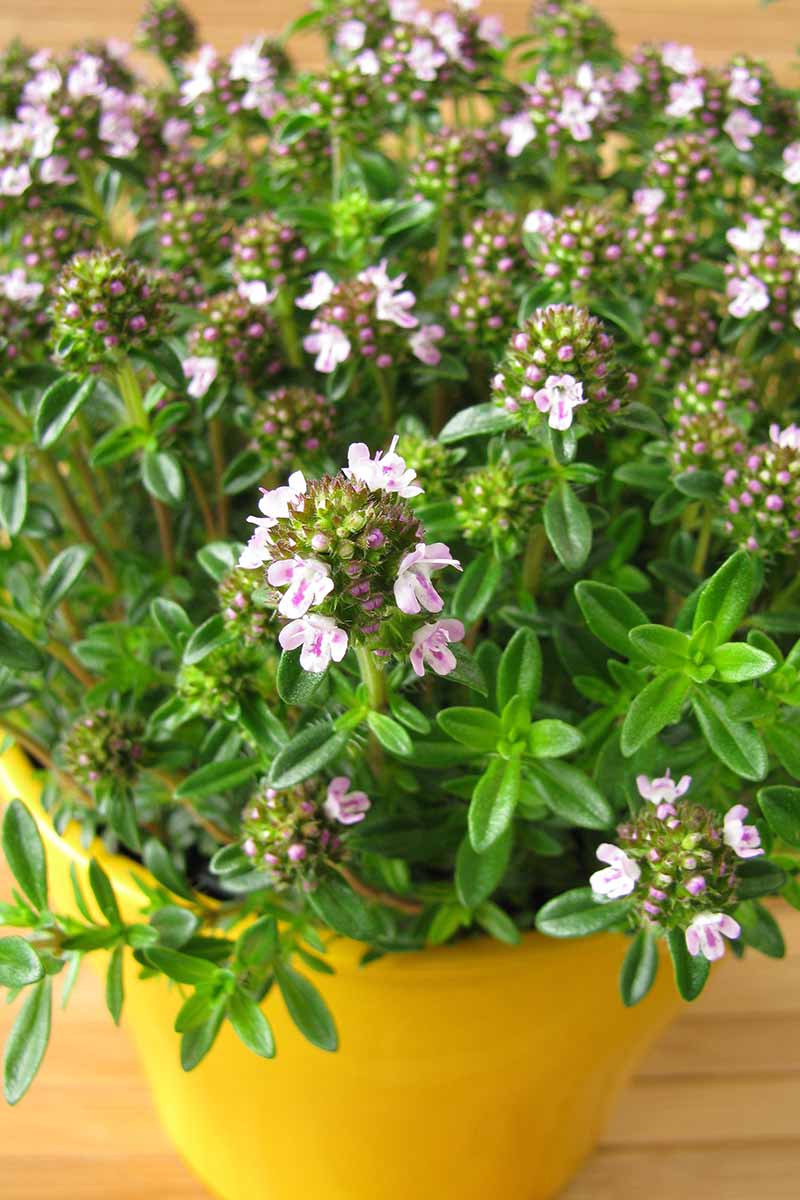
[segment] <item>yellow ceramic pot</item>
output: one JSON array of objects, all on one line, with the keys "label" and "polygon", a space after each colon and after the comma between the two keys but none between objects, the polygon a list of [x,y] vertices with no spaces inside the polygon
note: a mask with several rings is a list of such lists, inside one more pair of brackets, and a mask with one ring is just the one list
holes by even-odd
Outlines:
[{"label": "yellow ceramic pot", "polygon": [[[674,989],[664,969],[650,997],[629,1011],[618,998],[617,977],[625,943],[620,935],[603,935],[584,940],[555,941],[530,933],[516,949],[485,938],[416,953],[388,956],[359,969],[360,945],[341,939],[329,951],[336,976],[314,976],[336,1019],[342,1048],[334,1055],[314,1049],[295,1031],[277,994],[264,1003],[276,1036],[278,1056],[269,1062],[250,1054],[226,1025],[207,1059],[190,1075],[181,1071],[173,1022],[181,1001],[178,988],[163,979],[139,980],[134,961],[127,962],[124,1022],[135,1040],[161,1119],[180,1153],[211,1190],[226,1200],[537,1200],[555,1197],[596,1143],[610,1106],[634,1065],[677,1008]],[[82,879],[94,854],[111,878],[124,916],[134,921],[142,898],[131,878],[147,871],[96,843],[86,852],[72,831],[58,837],[39,804],[37,780],[23,756],[14,751],[0,759],[0,798],[21,797],[37,818],[47,847],[52,905],[62,911],[75,911],[68,871],[73,861]]]}]

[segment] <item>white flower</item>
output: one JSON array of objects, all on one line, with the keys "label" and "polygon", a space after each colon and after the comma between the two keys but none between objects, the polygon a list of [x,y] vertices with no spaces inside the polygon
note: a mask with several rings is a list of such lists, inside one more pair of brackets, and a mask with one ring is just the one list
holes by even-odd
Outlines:
[{"label": "white flower", "polygon": [[231,80],[242,80],[248,83],[262,83],[272,77],[273,68],[270,61],[262,55],[264,40],[262,36],[251,41],[244,43],[232,51],[229,61],[230,75]]},{"label": "white flower", "polygon": [[624,94],[629,95],[635,92],[641,84],[641,76],[637,69],[630,63],[626,63],[616,74],[613,78],[614,85],[616,89]]},{"label": "white flower", "polygon": [[728,97],[737,103],[749,106],[758,105],[760,98],[761,81],[757,77],[751,74],[747,67],[741,66],[736,66],[731,69],[731,77],[728,89]]},{"label": "white flower", "polygon": [[601,843],[596,850],[597,859],[609,865],[591,875],[589,882],[592,890],[595,895],[613,899],[619,899],[631,894],[641,875],[641,867],[619,847],[613,844]]},{"label": "white flower", "polygon": [[207,393],[217,376],[220,362],[215,358],[210,356],[195,356],[184,359],[182,366],[184,376],[190,381],[186,389],[188,394],[197,399],[201,399]]},{"label": "white flower", "polygon": [[411,47],[406,56],[406,61],[413,75],[419,80],[428,82],[436,79],[438,69],[447,62],[447,57],[442,50],[437,48],[434,42],[428,38],[415,38],[412,42]]},{"label": "white flower", "polygon": [[743,278],[734,278],[727,285],[727,295],[730,300],[728,308],[729,313],[738,318],[744,318],[753,313],[762,311],[768,307],[770,300],[769,292],[765,284],[759,279],[751,274]]},{"label": "white flower", "polygon": [[193,104],[204,95],[211,93],[214,87],[213,71],[218,65],[218,58],[215,50],[212,46],[206,45],[201,48],[193,61],[189,66],[189,70],[180,87],[180,102],[185,105]]},{"label": "white flower", "polygon": [[432,584],[430,576],[433,571],[449,566],[461,570],[461,564],[452,557],[448,546],[443,543],[435,543],[429,546],[418,542],[415,550],[404,556],[399,565],[397,578],[394,585],[394,595],[397,606],[404,613],[414,615],[424,610],[435,614],[442,610],[444,602]]},{"label": "white flower", "polygon": [[726,845],[732,848],[739,858],[748,859],[762,855],[764,851],[761,846],[759,832],[756,826],[743,824],[749,811],[746,806],[739,804],[731,807],[725,815],[723,839]]},{"label": "white flower", "polygon": [[21,105],[18,110],[18,117],[26,138],[30,144],[30,155],[36,159],[45,159],[51,155],[58,133],[58,125],[45,108],[27,105]]},{"label": "white flower", "polygon": [[314,364],[315,369],[323,373],[332,373],[336,367],[348,358],[351,348],[351,342],[338,326],[321,322],[319,327],[304,338],[303,345],[306,351],[316,355]]},{"label": "white flower", "polygon": [[782,448],[790,448],[796,450],[800,450],[800,427],[793,424],[783,429],[776,423],[770,424],[769,433],[770,439],[773,444]]},{"label": "white flower", "polygon": [[505,43],[504,30],[502,20],[497,17],[489,15],[481,18],[477,26],[476,35],[478,39],[483,41],[495,49],[502,49]]},{"label": "white flower", "polygon": [[290,475],[287,484],[271,490],[263,489],[259,504],[259,509],[265,517],[275,520],[289,517],[292,510],[302,506],[307,490],[307,485],[304,475],[300,470]]},{"label": "white flower", "polygon": [[551,428],[563,431],[571,427],[573,418],[573,410],[588,401],[583,394],[583,384],[570,374],[548,376],[543,387],[534,393],[534,400],[540,412],[549,414],[548,423]]},{"label": "white flower", "polygon": [[161,137],[166,146],[173,148],[184,145],[190,137],[191,131],[191,122],[174,117],[171,117],[165,121],[161,131]]},{"label": "white flower", "polygon": [[709,961],[714,961],[722,957],[725,951],[725,947],[722,935],[732,939],[738,938],[741,933],[741,926],[730,916],[720,913],[703,913],[694,919],[685,932],[685,938],[688,951],[694,958],[701,954]]},{"label": "white flower", "polygon": [[424,676],[426,663],[438,675],[443,676],[451,673],[457,667],[457,660],[449,645],[463,639],[465,632],[462,622],[454,619],[444,619],[424,624],[412,634],[412,648],[409,655],[412,667],[416,675],[420,677]]},{"label": "white flower", "polygon": [[762,130],[762,124],[745,109],[739,108],[732,111],[723,125],[723,129],[728,135],[737,150],[743,153],[750,151],[753,147],[752,139]]},{"label": "white flower", "polygon": [[103,76],[103,64],[100,58],[89,54],[83,54],[68,73],[66,83],[67,91],[71,98],[77,100],[89,97],[97,98],[101,97],[107,86]]},{"label": "white flower", "polygon": [[792,184],[800,184],[800,141],[792,143],[783,150],[782,157],[783,163],[785,164],[782,172],[783,179]]},{"label": "white flower", "polygon": [[779,237],[781,242],[786,250],[795,255],[800,256],[800,230],[792,230],[784,228],[780,230]]},{"label": "white flower", "polygon": [[396,493],[402,498],[408,499],[422,493],[423,489],[413,482],[416,477],[416,472],[405,465],[405,460],[394,451],[399,439],[395,434],[385,455],[378,450],[374,459],[370,457],[369,447],[364,443],[352,443],[348,451],[348,467],[343,468],[343,474],[348,478],[362,481],[372,491],[382,490],[391,493]]},{"label": "white flower", "polygon": [[243,569],[251,570],[260,568],[271,559],[272,555],[269,528],[276,522],[260,521],[256,518],[248,518],[256,524],[256,528],[241,553],[237,565]]},{"label": "white flower", "polygon": [[416,19],[419,9],[418,0],[390,0],[390,15],[393,21],[404,23],[414,23]]},{"label": "white flower", "polygon": [[[42,69],[37,72],[24,86],[21,97],[21,103],[26,104],[39,105],[48,101],[61,87],[62,77],[57,67],[53,65],[43,65]],[[29,65],[33,66],[33,60],[30,60]]]},{"label": "white flower", "polygon": [[700,65],[691,46],[670,42],[663,45],[661,57],[664,65],[678,74],[688,76],[694,74],[700,69]]},{"label": "white flower", "polygon": [[745,253],[756,252],[762,248],[765,238],[766,222],[746,214],[744,218],[744,227],[736,227],[729,229],[726,233],[726,240],[734,250]]},{"label": "white flower", "polygon": [[238,294],[248,301],[252,306],[267,306],[273,302],[277,296],[277,289],[269,289],[265,281],[259,280],[240,280],[237,286]]},{"label": "white flower", "polygon": [[449,59],[464,66],[469,66],[469,60],[464,58],[463,53],[464,35],[460,29],[456,17],[450,12],[439,12],[433,18],[430,25],[431,31],[442,47]]},{"label": "white flower", "polygon": [[280,631],[278,640],[283,650],[289,651],[301,646],[300,665],[304,670],[314,673],[324,672],[332,661],[339,662],[345,657],[348,645],[348,636],[346,631],[338,627],[333,619],[317,614],[309,614],[290,622]]},{"label": "white flower", "polygon": [[28,164],[24,163],[18,167],[8,166],[0,170],[0,195],[9,196],[20,196],[32,185],[32,178]]},{"label": "white flower", "polygon": [[559,125],[567,130],[575,141],[585,141],[589,139],[592,133],[591,122],[598,116],[599,110],[596,104],[586,102],[586,98],[581,91],[571,88],[566,88],[563,95],[561,108],[556,118]]},{"label": "white flower", "polygon": [[415,328],[418,324],[417,318],[408,310],[413,308],[416,299],[414,293],[408,290],[397,292],[393,289],[383,289],[378,291],[375,302],[376,317],[380,320],[390,321],[402,328],[409,329]]},{"label": "white flower", "polygon": [[98,128],[98,135],[101,141],[107,143],[108,153],[111,157],[127,157],[135,151],[139,139],[133,125],[126,97],[116,89],[110,89],[105,96]]},{"label": "white flower", "polygon": [[355,824],[363,820],[371,805],[370,800],[366,793],[362,791],[348,791],[351,780],[347,777],[342,776],[332,779],[328,787],[326,799],[323,806],[325,814],[329,819],[338,821],[342,824],[348,825]]},{"label": "white flower", "polygon": [[341,49],[352,52],[360,50],[363,45],[366,33],[366,26],[364,22],[356,19],[345,20],[337,29],[335,36],[335,45]]},{"label": "white flower", "polygon": [[691,785],[692,777],[684,774],[679,780],[673,780],[669,768],[663,777],[651,779],[642,774],[636,777],[637,788],[641,797],[658,806],[665,803],[671,805],[685,794]]},{"label": "white flower", "polygon": [[326,303],[330,298],[336,285],[331,276],[326,271],[318,271],[311,278],[311,287],[307,293],[296,300],[296,306],[308,310],[314,310]]},{"label": "white flower", "polygon": [[16,268],[6,275],[0,275],[0,291],[8,299],[27,307],[34,305],[44,291],[44,287],[42,283],[27,279],[24,269]]},{"label": "white flower", "polygon": [[705,81],[700,76],[672,83],[669,88],[669,103],[665,111],[668,116],[676,118],[682,118],[688,116],[693,112],[704,105],[704,97]]},{"label": "white flower", "polygon": [[296,556],[291,559],[273,561],[267,572],[267,580],[273,587],[283,587],[287,589],[278,606],[278,611],[284,616],[292,618],[304,616],[309,609],[320,604],[333,589],[333,581],[330,577],[330,570],[327,564],[313,558],[305,559]]},{"label": "white flower", "polygon": [[42,182],[46,184],[53,184],[63,186],[67,185],[75,181],[76,176],[71,173],[69,160],[66,156],[56,155],[45,158],[40,164],[39,175]]},{"label": "white flower", "polygon": [[530,115],[523,113],[519,113],[500,122],[500,132],[509,139],[507,144],[506,151],[509,157],[519,157],[530,142],[536,138],[536,130]]},{"label": "white flower", "polygon": [[370,49],[366,49],[356,56],[354,63],[361,74],[368,77],[372,77],[378,75],[380,70],[380,61],[374,50]]},{"label": "white flower", "polygon": [[436,323],[422,326],[409,337],[409,345],[414,356],[427,365],[436,366],[441,360],[441,353],[434,344],[445,337],[445,328]]},{"label": "white flower", "polygon": [[634,206],[637,212],[645,216],[653,215],[661,206],[666,198],[666,193],[662,188],[656,187],[638,189],[634,192],[633,197]]},{"label": "white flower", "polygon": [[554,215],[548,211],[543,209],[534,209],[527,214],[523,222],[523,232],[529,233],[534,235],[547,237],[553,230],[556,224],[556,219]]}]

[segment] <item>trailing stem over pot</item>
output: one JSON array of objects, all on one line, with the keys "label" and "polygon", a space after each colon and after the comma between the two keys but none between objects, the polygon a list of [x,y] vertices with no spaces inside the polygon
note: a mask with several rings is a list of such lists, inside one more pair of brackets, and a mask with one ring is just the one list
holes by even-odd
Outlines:
[{"label": "trailing stem over pot", "polygon": [[138,35],[167,69],[145,86],[117,43],[81,45],[63,56],[12,44],[0,60],[0,424],[0,730],[44,770],[44,804],[58,830],[75,820],[150,869],[138,921],[129,923],[99,862],[74,892],[79,918],[50,909],[43,846],[30,812],[12,800],[1,839],[18,890],[0,909],[0,981],[23,1001],[5,1055],[5,1094],[13,1104],[26,1092],[46,1050],[53,979],[70,986],[86,954],[107,953],[107,1001],[115,1021],[123,1008],[123,954],[181,988],[180,1057],[187,1071],[203,1060],[224,1021],[260,1056],[275,1052],[262,1000],[274,985],[303,1034],[326,1051],[338,1046],[334,1020],[312,980],[333,934],[363,943],[363,959],[486,935],[514,945],[528,930],[555,937],[626,932],[619,988],[627,1006],[648,993],[666,939],[681,996],[695,999],[725,947],[782,955],[783,938],[762,897],[776,892],[799,905],[800,447],[795,379],[800,333],[799,98],[744,54],[709,70],[683,45],[644,46],[626,60],[597,12],[572,0],[537,4],[530,33],[513,41],[468,2],[432,14],[405,0],[365,5],[322,1],[293,27],[320,29],[330,58],[319,72],[296,71],[283,37],[258,37],[226,56],[198,43],[192,17],[171,0],[151,0]]}]

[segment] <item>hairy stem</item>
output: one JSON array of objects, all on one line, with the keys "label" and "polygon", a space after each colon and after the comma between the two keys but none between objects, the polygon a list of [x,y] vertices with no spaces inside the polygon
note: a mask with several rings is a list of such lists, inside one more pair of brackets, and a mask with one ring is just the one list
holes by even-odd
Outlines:
[{"label": "hairy stem", "polygon": [[525,550],[523,564],[523,584],[532,597],[536,597],[540,586],[541,570],[548,544],[545,529],[542,524],[536,524],[530,531]]},{"label": "hairy stem", "polygon": [[379,903],[410,915],[418,915],[424,910],[424,906],[418,901],[401,897],[396,894],[375,889],[361,880],[348,868],[340,864],[334,864],[336,870],[355,892],[366,899]]},{"label": "hairy stem", "polygon": [[217,525],[220,536],[224,538],[227,533],[229,498],[223,491],[222,480],[225,469],[225,457],[222,424],[218,417],[213,417],[209,422],[209,441],[214,474],[217,515]]}]

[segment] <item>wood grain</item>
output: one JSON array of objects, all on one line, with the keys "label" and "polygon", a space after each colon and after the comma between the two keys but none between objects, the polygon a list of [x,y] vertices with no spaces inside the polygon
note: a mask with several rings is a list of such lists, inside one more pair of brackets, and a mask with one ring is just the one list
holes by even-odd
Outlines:
[{"label": "wood grain", "polygon": [[[620,1100],[599,1148],[562,1200],[618,1200],[619,1196],[646,1196],[648,1200],[675,1200],[702,1184],[705,1200],[798,1200],[800,1168],[800,914],[784,908],[779,913],[789,948],[788,960],[779,963],[751,953],[745,963],[728,962],[718,969],[703,999],[685,1010],[656,1046]],[[104,1007],[100,984],[88,970],[79,981],[65,1013],[58,1012],[46,1064],[30,1095],[14,1110],[0,1107],[0,1194],[4,1200],[139,1200],[151,1194],[159,1200],[209,1200],[208,1194],[175,1155],[160,1128],[127,1035],[114,1029]],[[12,1009],[0,1009],[0,1042],[14,1018]],[[8,890],[8,877],[0,866],[0,897]]]}]

